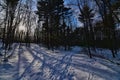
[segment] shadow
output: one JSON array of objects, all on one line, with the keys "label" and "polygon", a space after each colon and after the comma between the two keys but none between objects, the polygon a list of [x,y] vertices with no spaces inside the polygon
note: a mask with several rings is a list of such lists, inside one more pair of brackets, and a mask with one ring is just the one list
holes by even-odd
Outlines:
[{"label": "shadow", "polygon": [[[38,51],[28,48],[27,49],[29,52],[30,53],[37,59],[41,61],[42,63],[42,65],[40,69],[41,69],[41,73],[39,73],[40,75],[38,76],[42,76],[37,79],[38,80],[42,79],[41,78],[43,75],[43,79],[41,80],[44,80],[44,74],[45,76],[44,69],[46,68],[50,69],[50,74],[48,78],[46,79],[49,80],[64,80],[65,79],[72,80],[73,74],[68,72],[68,70],[71,64],[70,62],[72,62],[72,54],[68,54],[64,55],[62,59],[60,60],[55,59],[54,57],[50,57],[50,56],[44,53],[42,53]],[[42,54],[44,58],[42,59],[40,59],[42,58],[36,55],[37,54]],[[55,63],[53,60],[54,58],[56,61]]]},{"label": "shadow", "polygon": [[[11,58],[15,53],[15,51],[18,45],[19,47],[19,44],[18,44],[14,44],[12,51],[10,53],[6,53],[8,54],[7,58]],[[8,52],[9,52],[9,51],[8,50]]]},{"label": "shadow", "polygon": [[[113,65],[109,65],[101,62],[100,64],[105,66],[107,68],[102,68],[101,66],[97,67],[96,66],[95,62],[97,61],[95,60],[87,59],[88,57],[81,55],[83,56],[78,56],[83,58],[77,58],[79,57],[75,55],[70,52],[66,54],[62,54],[61,58],[56,58],[56,57],[52,55],[52,57],[49,53],[49,51],[43,49],[39,47],[39,49],[37,46],[37,49],[35,45],[35,47],[28,48],[30,47],[25,47],[23,48],[24,45],[19,47],[18,58],[19,56],[18,65],[18,71],[16,80],[24,80],[22,79],[27,78],[27,80],[74,80],[73,77],[76,77],[76,80],[86,80],[86,78],[81,76],[81,78],[77,77],[76,76],[74,69],[71,72],[70,68],[73,67],[78,70],[89,73],[93,75],[98,76],[101,78],[104,78],[106,80],[111,80],[116,79],[114,78],[120,75],[119,73],[120,71],[114,68],[115,67],[110,67]],[[22,63],[23,64],[27,65],[28,66],[24,67],[24,70],[22,74],[20,74],[20,67],[21,63],[22,61],[26,61],[27,60],[21,57],[23,56],[21,56],[24,51],[28,51],[29,52],[25,54],[31,54],[31,55],[33,58],[33,60],[27,64],[26,63]],[[36,61],[38,61],[42,64],[41,65],[37,65],[39,66],[34,70],[38,70],[36,71],[33,70],[34,66],[33,66]],[[87,74],[86,77],[89,77]],[[112,78],[110,77],[111,75],[112,77]],[[120,77],[116,78],[119,80],[118,78]]]},{"label": "shadow", "polygon": [[[23,58],[22,57],[21,55],[22,55],[22,53],[24,53],[25,50],[22,48],[22,45],[18,44],[18,52],[17,52],[17,55],[18,55],[18,62],[17,62],[17,68],[16,69],[17,72],[12,77],[15,77],[16,80],[18,80],[19,77],[20,77],[20,66],[21,66],[21,62]],[[26,60],[25,58],[24,60]],[[16,47],[17,47],[17,46]],[[15,48],[14,48],[15,49]],[[15,51],[15,50],[14,51]]]},{"label": "shadow", "polygon": [[2,63],[4,64],[0,65],[0,68],[8,70],[13,68],[13,66],[11,64],[7,63]]},{"label": "shadow", "polygon": [[[110,64],[111,62],[110,61],[106,62],[107,63],[103,62],[105,63],[99,61],[99,63],[107,67],[112,70],[114,70],[114,71],[119,73],[120,75],[120,66],[115,64],[110,65],[112,64]],[[116,68],[117,66],[119,68]],[[114,67],[115,65],[116,67]],[[107,61],[107,60],[106,59],[106,61]],[[109,65],[108,63],[109,62]]]},{"label": "shadow", "polygon": [[[108,76],[115,76],[113,77],[117,76],[116,77],[120,75],[119,73],[120,72],[116,70],[118,69],[115,70],[116,72],[112,72],[114,71],[114,68],[110,68],[112,67],[109,65],[102,64],[108,68],[106,69],[110,69],[113,70],[113,71],[109,71],[103,68],[98,67],[94,67],[96,66],[94,65],[89,64],[91,65],[88,64],[79,62],[80,63],[73,63],[71,59],[70,61],[71,57],[71,56],[72,55],[68,54],[64,56],[62,56],[64,57],[60,60],[54,57],[48,56],[50,55],[44,54],[47,52],[42,52],[39,48],[39,52],[38,50],[34,50],[37,48],[33,48],[35,49],[31,49],[34,51],[38,53],[38,54],[42,54],[47,57],[50,59],[48,60],[52,59],[56,60],[60,63],[56,64],[58,63],[52,63],[57,65],[55,66],[51,76],[51,78],[50,76],[51,80],[55,80],[55,77],[57,77],[56,75],[54,78],[53,74],[54,76],[58,70],[57,69],[57,68],[62,69],[60,66],[62,64],[67,64],[65,69],[64,67],[64,69],[63,73],[61,73],[57,72],[61,75],[63,76],[60,76],[58,80],[61,80],[65,78],[66,76],[67,71],[68,73],[67,69],[66,69],[67,68],[69,67],[67,66],[71,66],[74,67],[79,70],[87,72],[89,72],[93,73],[93,74],[106,79],[107,80],[113,80]],[[68,58],[69,62],[68,61],[67,63],[65,58],[67,57],[70,56],[70,58]],[[103,72],[104,75],[102,75]],[[74,57],[73,54],[72,56]]]}]

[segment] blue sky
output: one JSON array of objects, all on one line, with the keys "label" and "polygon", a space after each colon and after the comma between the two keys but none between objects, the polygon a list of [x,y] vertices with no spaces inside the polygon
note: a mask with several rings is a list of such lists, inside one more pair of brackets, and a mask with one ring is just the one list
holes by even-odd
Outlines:
[{"label": "blue sky", "polygon": [[[71,16],[73,27],[78,27],[83,25],[78,21],[79,10],[78,7],[74,5],[70,5],[72,2],[72,4],[76,4],[76,0],[64,0],[64,4],[66,7],[70,7],[73,13],[73,16]],[[37,10],[36,6],[37,4],[37,0],[33,0],[33,4],[34,2],[33,6],[33,10],[36,11]]]},{"label": "blue sky", "polygon": [[73,17],[72,15],[73,21],[73,27],[81,27],[82,25],[82,23],[78,20],[78,16],[80,13],[80,12],[77,5],[77,0],[64,0],[64,5],[71,8],[71,9],[73,13]]}]

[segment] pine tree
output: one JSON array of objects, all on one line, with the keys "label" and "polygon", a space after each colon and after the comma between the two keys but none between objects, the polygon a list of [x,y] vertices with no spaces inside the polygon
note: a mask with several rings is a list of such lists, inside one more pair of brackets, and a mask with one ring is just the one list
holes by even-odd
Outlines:
[{"label": "pine tree", "polygon": [[59,39],[61,38],[59,38],[61,34],[59,32],[61,31],[59,30],[61,25],[62,25],[62,21],[65,15],[65,13],[70,9],[65,8],[64,3],[63,5],[64,1],[62,0],[43,0],[45,1],[40,0],[39,2],[38,0],[38,10],[37,14],[39,15],[39,19],[38,23],[42,21],[44,22],[42,31],[43,30],[42,32],[45,39],[44,38],[44,42],[47,46],[49,49],[51,46],[52,50],[53,48],[58,46],[60,44],[60,40]]},{"label": "pine tree", "polygon": [[94,18],[94,14],[92,12],[93,10],[89,8],[89,7],[86,3],[86,6],[85,4],[81,10],[81,14],[79,16],[79,20],[83,23],[84,27],[84,32],[85,30],[84,34],[85,32],[85,41],[88,48],[90,58],[92,58],[91,52],[90,49],[91,43],[95,42],[94,41],[94,34],[92,25],[92,21],[91,23],[93,16]]}]

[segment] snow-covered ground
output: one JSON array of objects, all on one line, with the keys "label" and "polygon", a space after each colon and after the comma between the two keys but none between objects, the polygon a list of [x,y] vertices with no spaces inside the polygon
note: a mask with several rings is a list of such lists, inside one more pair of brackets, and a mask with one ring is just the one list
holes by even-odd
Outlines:
[{"label": "snow-covered ground", "polygon": [[[20,47],[18,44],[14,44],[14,49],[8,53],[13,55],[10,58],[9,56],[9,61],[7,62],[6,63],[1,61],[0,64],[0,80],[120,80],[120,65],[118,65],[114,63],[109,61],[109,58],[102,58],[94,57],[91,59],[85,54],[83,54],[83,49],[78,47],[74,47],[72,50],[68,51],[58,50],[53,51],[46,49],[48,48],[37,46],[39,45],[32,44],[30,48],[25,46],[23,43]],[[114,60],[119,60],[120,59],[118,56],[118,58]],[[108,52],[106,49],[106,54],[108,54]],[[105,53],[104,50],[103,52]],[[103,53],[98,53],[101,54]],[[104,57],[106,57],[105,55]]]}]

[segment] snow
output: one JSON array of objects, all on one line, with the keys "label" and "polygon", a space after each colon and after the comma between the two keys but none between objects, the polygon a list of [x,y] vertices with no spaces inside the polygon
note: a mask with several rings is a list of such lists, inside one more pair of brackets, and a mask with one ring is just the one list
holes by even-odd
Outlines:
[{"label": "snow", "polygon": [[[20,45],[16,43],[13,45],[14,49],[12,50],[10,50],[8,54],[13,55],[9,57],[9,61],[7,62],[0,62],[0,80],[120,80],[120,65],[118,65],[108,60],[112,59],[110,55],[112,54],[108,51],[110,50],[103,50],[102,54],[101,51],[103,49],[97,49],[97,53],[104,56],[105,58],[105,59],[98,57],[93,57],[91,60],[87,55],[83,53],[83,48],[77,47],[79,46],[72,47],[72,49],[68,51],[58,50],[60,49],[56,50],[53,51],[41,46],[39,46],[35,44],[31,44],[31,47],[25,47],[25,44],[21,44],[21,46],[18,46]],[[114,61],[116,61],[120,62],[119,59],[120,56],[114,59]]]}]

